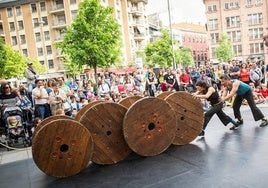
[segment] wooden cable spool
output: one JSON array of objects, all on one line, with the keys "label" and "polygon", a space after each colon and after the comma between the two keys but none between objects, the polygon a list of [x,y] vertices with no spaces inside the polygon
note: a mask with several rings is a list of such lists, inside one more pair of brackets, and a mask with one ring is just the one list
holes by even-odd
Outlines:
[{"label": "wooden cable spool", "polygon": [[35,136],[32,143],[32,152],[34,161],[40,170],[46,174],[50,176],[59,177],[66,177],[74,175],[78,173],[87,166],[92,156],[93,150],[93,143],[92,138],[90,133],[83,125],[76,121],[69,119],[58,119],[49,122],[38,131]]},{"label": "wooden cable spool", "polygon": [[34,138],[34,137],[39,130],[48,123],[55,120],[60,119],[72,119],[68,116],[64,115],[53,115],[55,116],[51,116],[47,118],[42,121],[41,122],[35,129],[33,133],[32,134],[32,138]]},{"label": "wooden cable spool", "polygon": [[157,94],[157,98],[158,98],[164,99],[171,94],[175,93],[173,92],[175,91],[166,91],[162,93],[161,92],[158,96]]},{"label": "wooden cable spool", "polygon": [[177,92],[170,95],[165,99],[172,107],[175,110],[177,118],[177,127],[176,136],[174,140],[173,139],[173,144],[178,145],[184,145],[189,143],[195,139],[200,133],[202,129],[204,121],[204,113],[202,105],[200,101],[201,100],[194,99],[190,93],[181,91],[182,92]]},{"label": "wooden cable spool", "polygon": [[131,152],[131,150],[128,146],[125,140],[122,132],[123,120],[127,109],[123,106],[117,103],[103,102],[93,106],[89,109],[82,115],[80,119],[80,123],[84,125],[91,133],[94,141],[94,151],[92,161],[98,164],[113,164],[125,159]]},{"label": "wooden cable spool", "polygon": [[142,98],[141,96],[129,96],[131,97],[127,97],[119,101],[119,105],[120,104],[126,107],[127,108],[128,108],[134,103],[138,100]]},{"label": "wooden cable spool", "polygon": [[98,101],[93,101],[89,103],[80,109],[77,113],[75,117],[76,122],[77,121],[80,121],[80,119],[88,109],[89,109],[93,106],[102,102],[104,101],[96,100]]},{"label": "wooden cable spool", "polygon": [[144,98],[137,101],[129,108],[125,116],[124,120],[123,129],[123,133],[126,141],[131,149],[138,154],[144,156],[154,156],[159,154],[166,150],[172,143],[173,139],[175,138],[176,128],[176,117],[175,112],[173,109],[165,100],[157,98],[151,97],[147,97],[149,98]]}]

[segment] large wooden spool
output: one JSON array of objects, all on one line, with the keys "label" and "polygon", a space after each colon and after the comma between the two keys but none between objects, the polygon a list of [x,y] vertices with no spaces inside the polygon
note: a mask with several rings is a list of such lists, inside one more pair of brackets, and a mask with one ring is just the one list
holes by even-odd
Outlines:
[{"label": "large wooden spool", "polygon": [[41,122],[35,129],[32,135],[32,138],[34,138],[34,137],[39,130],[48,123],[55,120],[62,119],[72,119],[68,116],[64,115],[53,115],[55,116],[51,116],[47,118],[42,121]]},{"label": "large wooden spool", "polygon": [[75,117],[76,122],[77,121],[80,121],[80,119],[88,109],[89,109],[93,106],[102,102],[104,101],[97,100],[95,101],[93,101],[89,103],[80,109],[77,113]]},{"label": "large wooden spool", "polygon": [[176,136],[174,140],[173,139],[173,144],[178,145],[184,145],[189,143],[193,141],[200,133],[202,129],[204,121],[204,112],[200,100],[194,99],[190,93],[184,92],[177,92],[170,95],[165,99],[172,107],[175,110],[177,118],[177,127]]},{"label": "large wooden spool", "polygon": [[138,100],[142,98],[141,96],[131,96],[129,97],[123,98],[123,99],[119,101],[119,105],[120,104],[126,107],[127,108],[128,108],[134,103]]},{"label": "large wooden spool", "polygon": [[78,173],[86,167],[90,160],[93,152],[93,143],[92,138],[90,133],[83,125],[76,121],[69,119],[57,119],[49,122],[38,131],[35,136],[32,143],[32,150],[33,158],[35,162],[39,169],[45,173],[50,176],[59,177],[66,177],[74,175]]},{"label": "large wooden spool", "polygon": [[151,97],[147,97],[149,98],[144,98],[137,101],[129,108],[125,116],[124,120],[123,129],[123,133],[126,141],[131,149],[138,154],[144,156],[154,156],[159,154],[166,150],[170,146],[172,142],[175,137],[176,129],[176,117],[175,112],[171,106],[165,100],[157,98]]},{"label": "large wooden spool", "polygon": [[82,115],[80,119],[80,123],[84,125],[91,133],[94,141],[94,151],[92,161],[98,164],[113,164],[118,162],[124,159],[131,153],[131,149],[128,146],[124,138],[122,130],[123,122],[124,117],[127,110],[125,107],[116,103],[105,102],[94,105],[90,108]]},{"label": "large wooden spool", "polygon": [[165,99],[165,98],[171,94],[175,93],[173,92],[175,91],[166,91],[164,92],[163,92],[158,95],[157,94],[157,98]]}]

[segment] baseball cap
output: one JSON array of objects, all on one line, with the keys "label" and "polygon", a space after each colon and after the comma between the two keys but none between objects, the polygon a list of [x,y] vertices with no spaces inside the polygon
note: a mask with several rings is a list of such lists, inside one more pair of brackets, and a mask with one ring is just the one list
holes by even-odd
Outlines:
[{"label": "baseball cap", "polygon": [[31,62],[27,62],[27,65],[32,65],[34,63]]}]

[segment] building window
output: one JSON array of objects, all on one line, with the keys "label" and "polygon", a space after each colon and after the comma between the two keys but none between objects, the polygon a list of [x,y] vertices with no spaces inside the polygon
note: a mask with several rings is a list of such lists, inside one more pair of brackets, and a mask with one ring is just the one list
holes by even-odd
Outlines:
[{"label": "building window", "polygon": [[249,40],[262,39],[263,37],[263,28],[256,28],[252,29],[249,29]]},{"label": "building window", "polygon": [[13,15],[12,8],[7,8],[7,15],[8,17],[12,17]]},{"label": "building window", "polygon": [[44,33],[45,41],[49,41],[50,40],[50,36],[49,31],[45,31]]},{"label": "building window", "polygon": [[227,28],[233,28],[240,27],[240,16],[235,16],[233,17],[227,17],[226,20]]},{"label": "building window", "polygon": [[46,6],[45,2],[40,2],[40,10],[42,11],[46,11]]},{"label": "building window", "polygon": [[251,44],[250,45],[250,52],[251,54],[264,53],[264,47],[263,43],[253,43]]},{"label": "building window", "polygon": [[17,37],[16,36],[12,36],[11,40],[12,38],[12,44],[13,46],[17,45]]},{"label": "building window", "polygon": [[229,8],[229,3],[225,3],[225,9],[228,10]]},{"label": "building window", "polygon": [[70,0],[70,4],[76,4],[76,0]]},{"label": "building window", "polygon": [[36,13],[37,11],[37,9],[36,4],[31,4],[31,11],[32,13]]},{"label": "building window", "polygon": [[14,22],[10,22],[9,25],[11,33],[13,31],[15,31],[15,26]]},{"label": "building window", "polygon": [[53,69],[54,68],[54,64],[53,60],[48,60],[48,63],[49,69]]},{"label": "building window", "polygon": [[26,44],[26,40],[25,35],[20,35],[20,38],[21,44]]},{"label": "building window", "polygon": [[22,54],[23,52],[24,56],[28,57],[28,53],[27,49],[22,49]]},{"label": "building window", "polygon": [[44,65],[44,61],[40,61],[38,62],[42,65]]},{"label": "building window", "polygon": [[34,27],[37,28],[35,27],[39,27],[39,23],[38,18],[33,18]]},{"label": "building window", "polygon": [[247,0],[247,6],[250,7],[252,6],[252,0]]},{"label": "building window", "polygon": [[236,57],[237,56],[241,56],[242,54],[242,45],[233,45],[233,51]]},{"label": "building window", "polygon": [[38,33],[35,33],[36,42],[40,42],[41,41],[41,37],[40,32],[36,32]]},{"label": "building window", "polygon": [[263,22],[263,14],[261,13],[257,13],[255,14],[249,14],[248,17],[248,22],[249,26],[255,25],[258,24],[262,24]]},{"label": "building window", "polygon": [[240,42],[241,40],[241,31],[233,31],[231,32],[227,32],[228,35],[230,40],[232,41],[230,42]]},{"label": "building window", "polygon": [[263,4],[263,0],[256,0],[256,6],[259,6]]},{"label": "building window", "polygon": [[44,26],[48,25],[48,20],[46,16],[44,17],[42,17],[42,25]]},{"label": "building window", "polygon": [[209,22],[209,30],[217,30],[218,28],[218,19],[210,19]]},{"label": "building window", "polygon": [[72,12],[71,10],[71,16],[73,21],[76,17],[77,15],[77,10],[73,10]]},{"label": "building window", "polygon": [[43,48],[39,48],[37,49],[38,51],[38,56],[43,56]]},{"label": "building window", "polygon": [[17,16],[21,16],[22,12],[21,11],[21,7],[16,7],[16,14]]},{"label": "building window", "polygon": [[24,28],[23,21],[18,21],[18,24],[19,30],[23,30]]},{"label": "building window", "polygon": [[118,9],[117,11],[117,19],[120,20],[121,18],[121,13]]},{"label": "building window", "polygon": [[46,49],[47,55],[53,54],[52,53],[52,49],[51,45],[47,46],[46,45]]}]

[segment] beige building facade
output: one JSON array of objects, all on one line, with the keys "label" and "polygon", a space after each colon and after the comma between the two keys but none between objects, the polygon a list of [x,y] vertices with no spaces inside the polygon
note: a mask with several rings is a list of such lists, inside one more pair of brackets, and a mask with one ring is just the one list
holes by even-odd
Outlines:
[{"label": "beige building facade", "polygon": [[218,62],[215,56],[215,48],[218,44],[220,33],[227,33],[232,43],[233,51],[235,55],[234,59],[245,62],[248,61],[265,60],[266,64],[268,62],[266,50],[263,43],[263,35],[267,32],[268,22],[268,0],[202,0],[206,8],[207,27],[208,33],[209,50],[211,55],[210,59],[213,63]]},{"label": "beige building facade", "polygon": [[[64,31],[68,25],[70,25],[77,14],[78,10],[78,5],[82,0],[28,0],[0,0],[0,34],[4,39],[5,43],[11,45],[13,49],[20,51],[23,54],[28,57],[36,59],[47,68],[47,73],[63,72],[65,71],[60,50],[55,47],[54,43],[62,41],[64,36]],[[148,26],[145,11],[148,0],[101,0],[101,4],[105,6],[109,6],[114,8],[114,15],[120,24],[122,33],[122,44],[123,42],[121,62],[122,66],[134,65],[137,57],[137,51],[142,50],[149,40],[148,33]]]}]

